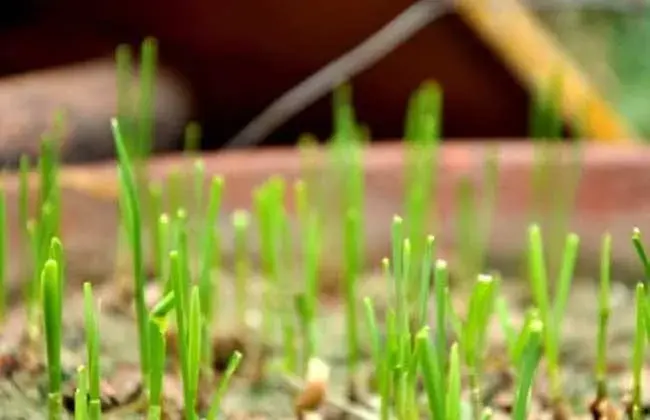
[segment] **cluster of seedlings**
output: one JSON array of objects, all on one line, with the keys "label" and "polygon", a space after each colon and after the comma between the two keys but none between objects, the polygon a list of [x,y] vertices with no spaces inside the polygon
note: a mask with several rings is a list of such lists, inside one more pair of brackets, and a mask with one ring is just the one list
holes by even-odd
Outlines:
[{"label": "cluster of seedlings", "polygon": [[[436,170],[442,96],[436,84],[426,82],[413,94],[407,114],[404,218],[395,216],[390,227],[392,251],[380,264],[388,298],[382,305],[359,293],[359,282],[364,275],[365,208],[363,150],[370,133],[356,121],[348,87],[341,87],[334,94],[334,133],[323,154],[341,183],[336,213],[344,269],[340,274],[345,320],[347,399],[329,394],[331,364],[320,353],[322,336],[318,320],[322,309],[320,263],[328,241],[324,220],[328,197],[319,197],[317,185],[304,178],[290,185],[280,177],[271,177],[253,193],[253,209],[233,212],[235,318],[227,320],[245,329],[258,323],[246,355],[235,349],[228,354],[226,368],[215,372],[213,340],[222,302],[220,252],[224,239],[218,228],[225,181],[220,175],[211,178],[205,195],[206,169],[198,156],[189,171],[174,173],[167,187],[147,181],[146,162],[151,146],[156,44],[150,39],[143,44],[139,98],[131,98],[131,54],[122,46],[117,54],[121,108],[111,123],[118,157],[122,246],[129,250],[131,296],[137,325],[141,390],[133,410],[151,420],[174,417],[165,402],[164,381],[173,365],[180,377],[183,404],[181,418],[212,420],[229,416],[219,407],[240,364],[279,340],[279,364],[265,358],[257,383],[277,374],[295,380],[295,415],[301,418],[326,418],[326,406],[337,406],[337,418],[462,420],[506,417],[522,420],[531,416],[532,396],[542,359],[549,384],[547,411],[557,418],[572,418],[576,409],[565,401],[561,371],[561,332],[580,244],[578,235],[558,229],[543,240],[541,224],[531,224],[527,231],[526,268],[534,303],[518,327],[500,290],[503,279],[486,267],[485,258],[498,175],[496,156],[487,160],[481,204],[469,181],[459,188],[458,262],[437,258],[435,231],[431,218],[436,197]],[[98,419],[107,414],[102,401],[101,325],[91,283],[83,283],[83,304],[87,360],[78,368],[72,406],[66,410],[61,359],[64,297],[67,292],[65,247],[61,240],[61,196],[58,179],[57,131],[45,137],[38,165],[40,180],[39,212],[29,217],[27,181],[30,163],[27,158],[20,161],[20,221],[32,258],[33,274],[26,285],[27,337],[32,346],[45,341],[48,380],[47,411],[49,419]],[[650,335],[650,310],[645,282],[636,286],[636,328],[631,366],[634,378],[630,400],[618,405],[610,399],[607,384],[607,335],[609,314],[611,236],[603,234],[596,365],[594,375],[597,393],[590,409],[594,419],[642,418],[644,409],[641,390],[646,341]],[[513,399],[509,405],[486,404],[483,386],[489,322],[494,318],[501,324],[511,371]],[[533,138],[560,138],[562,124],[553,108],[552,94],[536,99],[532,116]],[[252,269],[249,234],[254,228],[259,239],[262,297],[259,321],[249,320]],[[577,178],[562,191],[554,187],[557,206],[542,212],[553,217],[554,226],[564,226]],[[455,309],[450,290],[451,269],[469,288],[469,303],[464,314]],[[5,194],[0,194],[0,282],[6,278],[7,240]],[[541,144],[540,162],[534,186],[543,208],[550,156]],[[650,264],[637,229],[631,239],[650,280]],[[292,216],[285,205],[290,187],[300,236],[290,236]],[[196,146],[200,134],[196,125],[187,129],[187,144]],[[146,298],[150,282],[158,282],[158,300],[152,304]],[[300,143],[305,155],[315,151],[313,141]],[[372,368],[367,383],[358,385],[368,363]],[[201,401],[200,387],[211,389],[209,402]],[[557,270],[557,282],[549,281],[549,269]],[[183,193],[180,184],[192,186],[192,194]],[[0,299],[3,317],[6,297]],[[297,264],[293,250],[300,249]],[[554,237],[558,245],[547,246]],[[549,248],[562,250],[555,256]],[[155,276],[150,276],[149,259]]]}]

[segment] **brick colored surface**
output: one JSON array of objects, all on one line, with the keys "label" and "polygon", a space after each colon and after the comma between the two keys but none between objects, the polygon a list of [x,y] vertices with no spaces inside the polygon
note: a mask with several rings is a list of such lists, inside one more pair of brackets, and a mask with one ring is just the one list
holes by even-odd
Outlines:
[{"label": "brick colored surface", "polygon": [[[650,149],[640,145],[612,146],[591,144],[584,147],[582,171],[571,228],[581,235],[581,273],[597,276],[597,258],[602,233],[608,229],[614,236],[614,274],[621,279],[638,279],[641,271],[629,239],[633,227],[647,228],[650,224],[650,171]],[[69,260],[69,269],[76,274],[74,280],[88,279],[102,281],[112,277],[116,244],[116,173],[113,164],[74,166],[62,172],[63,196],[64,240]],[[531,220],[531,171],[536,157],[529,143],[513,144],[499,144],[500,169],[498,205],[495,213],[489,257],[496,267],[513,273],[524,252],[525,228]],[[401,211],[403,150],[397,142],[373,147],[367,153],[365,162],[367,178],[366,212],[367,234],[367,262],[375,267],[389,251],[389,224],[392,216]],[[293,148],[253,152],[227,152],[203,156],[209,174],[223,174],[226,180],[224,211],[229,212],[237,208],[250,206],[252,190],[270,175],[281,175],[290,180],[300,176],[301,159]],[[454,203],[455,188],[460,178],[466,175],[478,183],[481,177],[484,158],[492,149],[484,143],[452,143],[442,147],[440,173],[440,197],[441,225],[438,234],[444,256],[453,258],[456,215]],[[190,163],[177,156],[159,157],[150,163],[152,178],[161,179],[175,167]],[[6,185],[9,190],[11,245],[12,252],[19,250],[16,220],[16,179],[9,178]],[[22,256],[11,256],[10,286],[15,293],[25,275]],[[336,274],[338,265],[337,248],[328,242],[324,269]],[[227,263],[232,255],[231,230],[224,215],[218,228],[222,229]],[[326,182],[321,194],[334,201],[339,194],[332,182]],[[557,179],[557,186],[567,179]],[[335,226],[335,220],[329,220],[330,226]]]}]

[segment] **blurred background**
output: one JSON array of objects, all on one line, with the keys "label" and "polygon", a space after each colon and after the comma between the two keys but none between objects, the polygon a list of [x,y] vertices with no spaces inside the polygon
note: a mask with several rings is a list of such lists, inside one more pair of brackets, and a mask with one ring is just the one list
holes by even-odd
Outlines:
[{"label": "blurred background", "polygon": [[[144,38],[151,35],[159,41],[160,72],[166,74],[169,95],[160,95],[157,118],[175,121],[163,135],[161,150],[180,148],[183,124],[190,120],[198,121],[204,129],[203,148],[219,148],[283,93],[362,42],[415,2],[407,0],[307,0],[220,0],[97,0],[92,3],[79,0],[27,0],[1,2],[0,13],[0,130],[3,135],[0,145],[6,149],[33,141],[34,131],[53,108],[62,104],[84,124],[73,144],[90,158],[105,156],[93,146],[107,140],[106,116],[114,112],[114,103],[108,99],[116,79],[94,67],[78,67],[75,73],[69,69],[79,63],[113,59],[117,44],[127,43],[137,49]],[[351,79],[358,118],[369,125],[374,141],[401,138],[408,97],[423,80],[438,80],[444,91],[443,137],[461,139],[492,138],[522,139],[527,135],[530,94],[499,56],[464,18],[455,12],[453,0],[436,0],[444,3],[445,12],[377,63]],[[650,133],[649,98],[644,91],[650,80],[645,76],[650,60],[646,47],[650,39],[650,21],[643,0],[631,0],[627,2],[530,0],[525,4],[560,46],[573,56],[581,69],[605,97],[642,137]],[[262,145],[293,144],[305,131],[325,139],[331,132],[331,101],[328,95],[306,108],[263,139]],[[106,94],[96,93],[83,83],[104,85]],[[508,25],[502,29],[509,36],[518,36]]]}]

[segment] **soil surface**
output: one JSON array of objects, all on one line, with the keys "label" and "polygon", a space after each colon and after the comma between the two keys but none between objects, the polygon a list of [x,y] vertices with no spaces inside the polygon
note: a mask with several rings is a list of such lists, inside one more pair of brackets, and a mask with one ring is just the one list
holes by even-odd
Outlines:
[{"label": "soil surface", "polygon": [[[237,337],[244,347],[244,361],[222,404],[226,418],[247,418],[291,419],[296,417],[294,406],[300,383],[275,368],[279,359],[279,339],[270,345],[272,355],[266,362],[266,375],[252,387],[252,377],[259,376],[259,358],[254,357],[246,337],[255,337],[255,331],[238,329],[234,320],[234,291],[232,278],[227,274],[221,274],[221,303],[217,328],[216,351],[233,344],[224,337]],[[136,325],[129,304],[122,303],[115,282],[96,288],[96,295],[100,301],[101,362],[103,371],[106,415],[110,418],[145,418],[136,411],[138,398],[137,337]],[[43,368],[44,353],[42,349],[24,344],[25,330],[25,313],[19,309],[10,314],[0,338],[0,419],[46,419],[45,400],[47,383]],[[587,410],[595,394],[593,371],[597,322],[597,295],[596,282],[578,279],[574,283],[564,324],[562,352],[565,380],[565,394],[575,413],[571,418],[590,418]],[[324,411],[326,418],[341,418],[346,413],[353,418],[377,418],[367,387],[371,366],[365,366],[359,379],[361,402],[348,402],[345,363],[344,307],[335,298],[324,298],[319,308],[318,355],[329,363],[332,369]],[[612,401],[618,405],[629,386],[632,340],[634,329],[634,297],[631,288],[619,283],[613,283],[612,310],[609,333],[610,389]],[[67,383],[66,403],[72,394],[76,366],[85,363],[86,358],[80,295],[71,290],[66,295],[63,363]],[[484,392],[497,415],[509,416],[497,409],[506,405],[513,396],[508,384],[500,326],[494,316],[491,327]],[[524,310],[530,304],[527,284],[517,281],[505,280],[502,289],[510,304],[517,326],[521,323]],[[380,318],[387,299],[385,279],[370,273],[360,285],[360,297],[369,296],[373,298]],[[171,362],[166,384],[166,396],[169,418],[180,418],[178,410],[182,396],[179,376]],[[261,289],[259,277],[249,281],[248,320],[254,324],[260,320]],[[539,371],[534,411],[539,414],[544,413],[545,377],[543,368]],[[467,299],[462,287],[455,287],[455,309],[462,314]],[[201,388],[209,399],[214,387],[208,384]],[[171,345],[168,361],[176,357]],[[154,281],[151,287],[152,295],[157,287]],[[368,342],[362,335],[362,343]]]}]

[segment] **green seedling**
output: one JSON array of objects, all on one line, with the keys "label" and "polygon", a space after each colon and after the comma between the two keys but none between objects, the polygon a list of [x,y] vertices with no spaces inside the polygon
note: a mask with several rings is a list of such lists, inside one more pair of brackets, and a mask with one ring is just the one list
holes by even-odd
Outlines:
[{"label": "green seedling", "polygon": [[639,228],[633,228],[632,240],[633,244],[639,258],[642,264],[645,276],[646,284],[650,279],[650,261],[646,252],[644,246],[641,232]]},{"label": "green seedling", "polygon": [[264,341],[268,342],[273,332],[273,324],[271,315],[273,312],[273,287],[271,284],[273,281],[273,262],[274,240],[275,242],[272,214],[275,203],[273,192],[274,184],[269,180],[254,192],[254,207],[260,243],[261,272],[265,280],[265,286],[263,297],[263,303],[264,323],[262,331]]},{"label": "green seedling", "polygon": [[477,233],[480,232],[479,223],[477,212],[476,192],[474,186],[469,178],[463,177],[460,181],[457,190],[458,221],[457,230],[457,241],[459,249],[459,265],[463,270],[463,280],[467,281],[475,278],[481,273],[480,239],[477,238]]},{"label": "green seedling", "polygon": [[197,400],[199,374],[201,362],[201,337],[203,333],[199,286],[193,285],[186,299],[190,284],[185,258],[182,258],[179,252],[175,250],[170,253],[170,263],[171,283],[173,287],[178,338],[180,344],[179,351],[185,408],[185,415],[187,419],[198,419],[195,409]]},{"label": "green seedling", "polygon": [[84,297],[84,314],[87,349],[87,360],[89,407],[88,410],[89,416],[89,420],[99,420],[101,416],[100,359],[100,350],[99,329],[92,288],[91,283],[87,282],[83,285]]},{"label": "green seedling", "polygon": [[220,212],[224,183],[224,179],[218,176],[214,176],[211,181],[210,186],[208,208],[205,217],[205,226],[201,250],[202,250],[199,282],[201,301],[201,307],[203,314],[204,323],[203,340],[203,360],[206,366],[211,366],[211,359],[210,342],[209,338],[213,332],[213,321],[215,317],[215,303],[219,304],[218,286],[214,279],[214,255],[219,253],[219,238],[215,232]]},{"label": "green seedling", "polygon": [[448,316],[447,312],[448,304],[447,304],[449,292],[447,262],[438,258],[435,264],[435,270],[434,279],[435,283],[434,287],[436,307],[436,341],[435,341],[439,366],[447,366],[447,348]]},{"label": "green seedling", "polygon": [[490,275],[479,275],[471,293],[469,307],[465,322],[463,324],[460,340],[461,349],[465,363],[469,370],[469,382],[474,418],[478,419],[482,408],[480,389],[481,368],[488,324],[493,311],[495,296],[497,285],[496,279]]},{"label": "green seedling", "polygon": [[423,329],[416,337],[416,341],[419,342],[422,349],[420,356],[422,376],[425,390],[427,396],[430,418],[441,419],[447,419],[445,389],[444,367],[439,366],[437,353],[433,347],[427,329]]},{"label": "green seedling", "polygon": [[121,199],[126,219],[126,225],[130,244],[132,251],[132,261],[134,284],[135,302],[138,330],[141,375],[145,384],[147,380],[149,371],[148,326],[148,317],[145,299],[145,275],[143,255],[141,220],[140,207],[136,185],[136,180],[130,156],[127,149],[120,122],[114,118],[110,121],[116,146],[119,162],[118,166],[122,195]]},{"label": "green seedling", "polygon": [[248,245],[248,234],[250,222],[250,217],[249,213],[243,210],[238,210],[233,213],[232,222],[235,232],[235,262],[236,266],[235,270],[236,308],[236,318],[239,325],[243,327],[245,325],[246,311],[247,310],[246,287],[251,270],[248,255],[249,250]]},{"label": "green seedling", "polygon": [[408,222],[408,236],[413,246],[414,257],[419,260],[425,250],[422,232],[429,232],[432,228],[429,218],[436,195],[437,160],[441,127],[442,94],[439,86],[433,82],[424,82],[411,97],[407,113],[405,133],[405,142],[407,149],[407,162],[405,175],[407,182],[405,204],[405,210]]},{"label": "green seedling", "polygon": [[[307,364],[316,354],[316,349],[318,348],[317,337],[317,328],[316,321],[318,313],[318,298],[319,282],[318,284],[320,254],[321,250],[320,227],[315,213],[312,213],[307,221],[307,228],[305,234],[304,256],[305,262],[305,285],[304,292],[298,297],[298,308],[303,327],[304,337],[303,362],[304,372],[306,373]],[[357,347],[352,347],[355,345],[350,342],[348,348],[349,362],[351,369],[355,359],[352,355]],[[349,333],[351,328],[356,328],[356,325],[350,325],[348,322],[347,327]],[[346,307],[349,312],[349,303],[346,298]],[[356,329],[351,334],[356,338]],[[350,317],[346,317],[347,323]]]},{"label": "green seedling", "polygon": [[612,239],[610,234],[603,235],[601,249],[600,272],[599,305],[599,316],[597,344],[596,375],[597,394],[596,395],[597,400],[604,400],[608,395],[606,375],[607,373],[607,339],[608,323],[611,311],[610,296],[611,292],[610,279],[611,255],[611,247]]},{"label": "green seedling", "polygon": [[[201,220],[204,215],[203,213],[204,209],[204,186],[206,179],[206,169],[204,161],[200,159],[196,159],[193,164],[193,187],[194,209],[198,216],[200,224],[205,221]],[[201,245],[199,242],[199,246]]]},{"label": "green seedling", "polygon": [[526,337],[525,347],[523,351],[517,374],[517,383],[515,401],[513,412],[513,420],[526,420],[528,417],[528,409],[532,385],[542,352],[542,343],[543,325],[541,321],[535,319],[524,327],[525,329],[522,336]]},{"label": "green seedling", "polygon": [[495,149],[491,149],[485,160],[483,176],[483,183],[480,194],[473,180],[468,177],[462,177],[457,186],[456,196],[457,214],[457,243],[459,255],[458,267],[465,281],[473,279],[485,269],[486,259],[491,231],[491,225],[496,204],[498,181],[498,155]]},{"label": "green seedling", "polygon": [[461,401],[461,366],[458,343],[455,343],[451,345],[449,360],[449,370],[447,378],[447,383],[445,407],[446,420],[461,420],[462,416],[461,411],[462,402]]},{"label": "green seedling", "polygon": [[156,39],[149,37],[143,41],[141,48],[140,73],[140,81],[138,103],[138,119],[137,124],[138,136],[138,152],[136,156],[140,159],[145,159],[151,154],[154,144],[155,92],[156,88],[156,79],[158,48]]},{"label": "green seedling", "polygon": [[407,283],[403,277],[404,268],[403,262],[405,241],[404,236],[403,219],[396,215],[393,219],[391,234],[392,256],[391,264],[392,266],[392,277],[394,284],[394,294],[396,306],[396,313],[399,331],[405,332],[409,330],[409,317],[407,303]]},{"label": "green seedling", "polygon": [[4,322],[7,304],[6,289],[7,265],[8,261],[7,257],[8,247],[8,228],[7,221],[6,196],[4,188],[0,186],[0,323]]},{"label": "green seedling", "polygon": [[539,225],[531,225],[528,232],[528,258],[529,276],[535,305],[539,310],[541,319],[544,325],[544,347],[551,384],[551,398],[558,403],[562,398],[562,390],[559,360],[559,343],[561,332],[561,327],[578,251],[579,239],[575,233],[567,235],[565,247],[557,285],[556,295],[553,303],[550,302],[544,254],[544,249],[541,232]]},{"label": "green seedling", "polygon": [[148,420],[160,420],[162,417],[162,400],[163,382],[165,370],[166,342],[165,336],[166,328],[166,320],[169,313],[175,306],[174,292],[169,292],[163,299],[154,306],[150,313],[150,332],[149,334],[151,355],[150,356],[151,364],[149,382],[149,405],[147,417]]},{"label": "green seedling", "polygon": [[542,140],[550,139],[554,140],[562,138],[563,122],[560,106],[560,99],[562,98],[563,80],[560,73],[556,73],[550,80],[549,85],[545,86],[540,86],[536,89],[531,106],[530,111],[529,136],[532,138]]},{"label": "green seedling", "polygon": [[148,186],[148,198],[147,203],[150,239],[150,248],[152,251],[152,259],[155,272],[159,279],[165,279],[165,275],[163,266],[165,259],[164,241],[168,239],[167,237],[162,237],[163,233],[160,226],[160,218],[163,213],[163,191],[161,183],[150,183]]},{"label": "green seedling", "polygon": [[157,223],[156,226],[158,242],[157,241],[155,252],[158,263],[157,272],[159,277],[159,281],[164,284],[165,291],[169,291],[171,287],[168,281],[169,277],[169,271],[167,255],[171,249],[172,238],[171,223],[169,215],[166,213],[161,213],[157,219]]},{"label": "green seedling", "polygon": [[[198,286],[193,286],[191,293],[189,311],[188,328],[186,340],[188,349],[187,355],[187,376],[189,383],[186,389],[185,402],[187,419],[199,419],[194,411],[198,400],[198,391],[201,356],[202,318],[200,303],[200,296]],[[194,413],[190,415],[189,410]]]},{"label": "green seedling", "polygon": [[363,299],[364,309],[364,313],[367,327],[369,331],[371,353],[373,365],[377,368],[381,365],[382,358],[381,341],[381,334],[379,330],[374,307],[372,300],[367,297]]},{"label": "green seedling", "polygon": [[632,409],[640,411],[642,407],[642,379],[643,365],[645,354],[646,342],[648,338],[646,332],[646,315],[647,307],[645,286],[639,282],[636,287],[635,301],[636,309],[636,326],[634,340],[634,347],[632,364],[633,372],[632,399]]},{"label": "green seedling", "polygon": [[50,259],[44,264],[41,277],[43,304],[43,315],[47,354],[49,386],[48,401],[48,418],[52,420],[62,419],[62,399],[61,388],[62,378],[61,357],[62,335],[62,299],[58,273],[59,273],[56,261]]},{"label": "green seedling", "polygon": [[88,375],[86,367],[82,365],[77,368],[77,385],[74,396],[74,420],[89,420],[88,405]]},{"label": "green seedling", "polygon": [[27,223],[30,217],[29,212],[29,184],[30,162],[28,155],[21,155],[19,163],[19,180],[18,199],[19,217],[20,229],[25,236],[24,237],[27,241],[27,232],[26,234]]},{"label": "green seedling", "polygon": [[171,214],[175,214],[183,207],[183,203],[186,202],[187,194],[184,186],[188,179],[181,170],[180,166],[174,166],[170,171],[166,179],[168,198],[168,210]]},{"label": "green seedling", "polygon": [[435,238],[430,235],[426,237],[425,246],[421,261],[421,269],[417,297],[417,303],[418,313],[417,317],[418,329],[423,327],[429,323],[429,302],[433,269],[432,268],[435,249]]},{"label": "green seedling", "polygon": [[185,128],[184,135],[183,151],[188,155],[192,157],[200,151],[201,145],[202,132],[201,127],[197,122],[193,121],[187,124]]},{"label": "green seedling", "polygon": [[[48,136],[43,139],[41,146],[41,153],[39,161],[40,177],[40,184],[39,207],[43,212],[46,205],[51,206],[52,215],[50,215],[52,225],[50,227],[52,230],[52,235],[59,235],[59,216],[58,212],[60,208],[60,195],[58,183],[58,158],[57,145],[52,137]],[[41,215],[41,220],[45,217]]]},{"label": "green seedling", "polygon": [[[346,328],[348,343],[348,373],[352,379],[356,376],[359,359],[359,334],[357,321],[358,319],[358,307],[357,284],[361,273],[362,243],[361,233],[359,227],[361,223],[361,215],[353,209],[347,212],[344,244],[345,254],[345,266],[344,281],[346,313]],[[318,247],[318,241],[315,237],[313,247]]]},{"label": "green seedling", "polygon": [[243,357],[242,353],[235,351],[228,362],[226,370],[214,395],[210,407],[206,420],[216,420],[220,409],[221,402],[227,390],[233,376],[240,364]]},{"label": "green seedling", "polygon": [[190,266],[190,259],[191,255],[189,249],[188,232],[187,228],[188,220],[188,216],[186,211],[184,208],[180,208],[176,213],[176,217],[174,219],[174,228],[175,243],[174,245],[178,252],[179,262],[181,270],[182,279],[181,283],[182,287],[181,292],[176,294],[176,297],[183,301],[184,308],[189,308],[189,304],[191,283],[192,276]]}]

